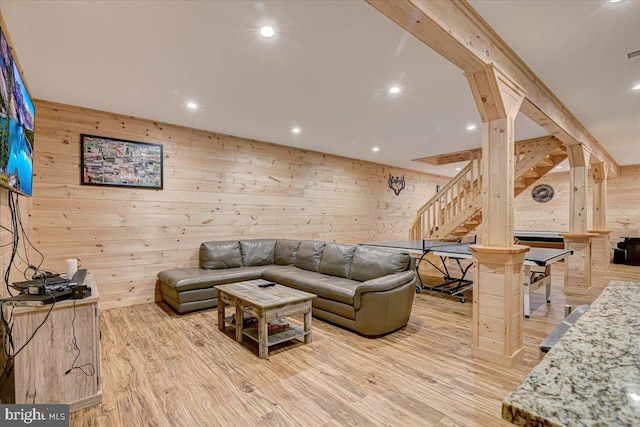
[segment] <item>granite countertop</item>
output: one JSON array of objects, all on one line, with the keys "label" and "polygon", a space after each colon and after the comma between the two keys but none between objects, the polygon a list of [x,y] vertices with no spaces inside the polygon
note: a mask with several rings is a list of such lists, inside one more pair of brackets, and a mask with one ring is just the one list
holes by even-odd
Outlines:
[{"label": "granite countertop", "polygon": [[557,426],[640,426],[640,283],[612,281],[586,311],[517,388],[503,400],[502,417],[516,425]]}]

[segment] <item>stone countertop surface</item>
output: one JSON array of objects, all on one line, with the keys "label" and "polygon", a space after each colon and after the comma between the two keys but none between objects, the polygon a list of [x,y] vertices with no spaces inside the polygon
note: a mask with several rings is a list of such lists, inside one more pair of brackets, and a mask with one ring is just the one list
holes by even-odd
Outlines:
[{"label": "stone countertop surface", "polygon": [[516,425],[537,426],[640,426],[640,283],[612,281],[586,311],[516,389],[503,400],[502,417]]}]

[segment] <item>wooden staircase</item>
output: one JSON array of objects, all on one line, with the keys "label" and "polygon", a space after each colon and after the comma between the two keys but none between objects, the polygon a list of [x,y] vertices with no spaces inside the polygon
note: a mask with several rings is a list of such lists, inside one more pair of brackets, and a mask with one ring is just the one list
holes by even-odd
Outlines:
[{"label": "wooden staircase", "polygon": [[[465,157],[471,161],[447,184],[440,189],[429,201],[418,210],[416,218],[410,228],[409,239],[414,240],[462,236],[471,233],[482,221],[482,193],[481,149],[465,152]],[[514,148],[515,156],[514,179],[514,197],[520,194],[567,157],[566,149],[558,139],[551,136],[516,142]]]}]

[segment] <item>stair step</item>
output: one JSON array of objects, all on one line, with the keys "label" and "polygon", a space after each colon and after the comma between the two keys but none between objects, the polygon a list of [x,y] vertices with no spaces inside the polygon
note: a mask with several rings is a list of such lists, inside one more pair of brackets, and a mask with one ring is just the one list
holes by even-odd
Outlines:
[{"label": "stair step", "polygon": [[538,171],[534,170],[529,170],[525,172],[524,173],[522,176],[524,178],[533,178],[537,179],[540,178],[540,175]]},{"label": "stair step", "polygon": [[556,165],[555,164],[553,160],[549,158],[545,158],[545,159],[540,160],[537,165],[538,166],[544,166],[548,167]]}]

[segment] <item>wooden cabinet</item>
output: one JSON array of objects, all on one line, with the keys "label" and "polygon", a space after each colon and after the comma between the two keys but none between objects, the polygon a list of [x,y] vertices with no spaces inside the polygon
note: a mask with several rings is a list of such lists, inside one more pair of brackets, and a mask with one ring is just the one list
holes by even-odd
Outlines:
[{"label": "wooden cabinet", "polygon": [[[71,412],[102,402],[99,306],[99,294],[93,275],[88,275],[84,283],[92,288],[92,296],[82,299],[71,299],[56,303],[51,310],[50,304],[40,307],[17,307],[13,309],[13,329],[14,349],[19,350],[33,334],[33,338],[15,358],[13,378],[5,388],[2,399],[3,403],[34,404],[56,403],[69,404]],[[75,362],[78,352],[74,347],[74,332],[79,355]],[[83,365],[83,369],[70,369]],[[44,321],[50,309],[49,319]],[[34,335],[34,331],[42,324],[40,328]]]}]

